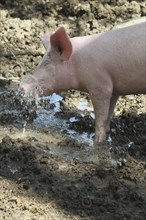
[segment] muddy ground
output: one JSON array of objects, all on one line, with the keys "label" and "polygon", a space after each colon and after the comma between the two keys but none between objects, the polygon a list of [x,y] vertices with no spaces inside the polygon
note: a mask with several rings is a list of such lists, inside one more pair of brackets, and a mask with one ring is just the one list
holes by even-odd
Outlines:
[{"label": "muddy ground", "polygon": [[[78,0],[37,0],[33,1],[27,0],[22,1],[0,0],[0,7],[0,77],[0,171],[0,220],[72,220],[146,220],[146,99],[145,95],[121,97],[118,102],[111,125],[111,132],[107,142],[102,145],[93,146],[94,126],[93,112],[89,98],[87,94],[73,91],[62,93],[59,101],[51,101],[52,97],[35,101],[34,99],[28,101],[19,94],[18,90],[20,81],[29,73],[31,73],[43,55],[44,51],[40,38],[45,31],[55,31],[57,27],[64,25],[70,36],[77,36],[109,30],[121,22],[146,16],[145,0],[130,1],[124,0],[105,0],[101,1],[95,0],[86,1]],[[80,109],[79,104],[87,103],[85,108]]]}]

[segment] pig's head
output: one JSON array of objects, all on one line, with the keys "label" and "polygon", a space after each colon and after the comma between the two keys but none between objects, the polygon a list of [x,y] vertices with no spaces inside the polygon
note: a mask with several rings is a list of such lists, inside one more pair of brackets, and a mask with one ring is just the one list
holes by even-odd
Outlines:
[{"label": "pig's head", "polygon": [[21,83],[20,88],[23,93],[29,95],[34,95],[36,94],[40,96],[45,95],[49,95],[53,93],[54,92],[59,92],[68,89],[67,85],[70,79],[68,79],[68,75],[69,69],[68,71],[70,57],[72,53],[72,45],[70,39],[67,34],[64,28],[60,27],[54,34],[50,35],[47,33],[42,37],[42,41],[46,51],[41,61],[34,72],[34,73]]}]

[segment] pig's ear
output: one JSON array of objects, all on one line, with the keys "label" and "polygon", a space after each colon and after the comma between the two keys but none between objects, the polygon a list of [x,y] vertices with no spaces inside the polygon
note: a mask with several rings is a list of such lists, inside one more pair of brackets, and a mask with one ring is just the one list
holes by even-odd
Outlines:
[{"label": "pig's ear", "polygon": [[53,58],[53,59],[57,60],[62,61],[68,60],[71,55],[72,51],[72,45],[70,39],[65,30],[64,27],[62,27],[58,29],[54,34],[50,36],[51,50],[51,54]]},{"label": "pig's ear", "polygon": [[41,38],[43,45],[44,46],[47,51],[49,47],[50,49],[50,34],[49,33],[45,33],[43,37]]}]

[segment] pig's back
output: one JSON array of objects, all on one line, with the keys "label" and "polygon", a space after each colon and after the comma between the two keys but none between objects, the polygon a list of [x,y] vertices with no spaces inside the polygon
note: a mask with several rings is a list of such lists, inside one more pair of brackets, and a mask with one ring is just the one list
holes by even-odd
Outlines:
[{"label": "pig's back", "polygon": [[142,93],[146,93],[146,22],[143,23],[129,27],[110,31],[102,34],[98,41],[98,46],[97,50],[99,50],[104,60],[103,62],[107,70],[111,76],[114,84],[114,90],[120,94]]}]

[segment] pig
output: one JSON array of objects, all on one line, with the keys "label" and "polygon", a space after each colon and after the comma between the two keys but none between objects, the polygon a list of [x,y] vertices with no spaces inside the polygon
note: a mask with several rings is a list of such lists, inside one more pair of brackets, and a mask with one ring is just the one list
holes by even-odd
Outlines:
[{"label": "pig", "polygon": [[146,94],[146,22],[142,22],[142,23],[118,29],[110,30],[106,32],[90,35],[71,38],[70,39],[64,27],[60,27],[56,32],[50,35],[47,33],[41,38],[46,51],[42,59],[35,70],[33,75],[21,83],[21,90],[26,94],[32,93],[40,95],[49,95],[54,92],[58,93],[64,91],[72,89],[82,91],[89,93],[93,106],[95,114],[95,131],[94,144],[99,143],[104,141],[109,130],[110,120],[114,111],[117,100],[120,95],[139,94]]}]

